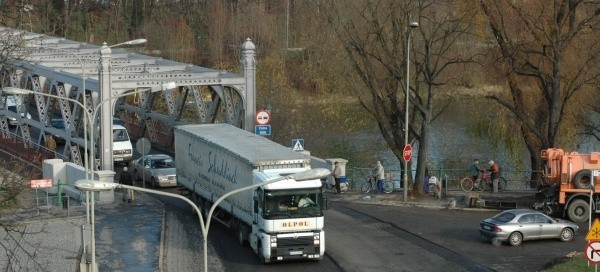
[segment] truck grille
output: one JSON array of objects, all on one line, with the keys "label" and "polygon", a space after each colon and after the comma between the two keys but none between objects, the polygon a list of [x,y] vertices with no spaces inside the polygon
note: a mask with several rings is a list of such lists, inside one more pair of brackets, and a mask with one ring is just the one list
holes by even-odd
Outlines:
[{"label": "truck grille", "polygon": [[295,237],[278,238],[277,243],[278,243],[278,247],[295,246],[304,245],[311,245],[315,242],[313,236],[303,236],[305,237],[301,237],[293,238]]}]

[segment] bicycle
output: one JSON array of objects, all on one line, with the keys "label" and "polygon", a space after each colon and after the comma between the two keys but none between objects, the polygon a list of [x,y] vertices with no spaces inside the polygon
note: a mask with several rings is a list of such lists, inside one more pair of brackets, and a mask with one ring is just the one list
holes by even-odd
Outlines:
[{"label": "bicycle", "polygon": [[[375,176],[370,175],[367,179],[361,186],[361,191],[364,193],[368,193],[372,190],[377,189]],[[394,185],[392,181],[384,180],[383,183],[383,187],[384,193],[391,193],[394,189]]]},{"label": "bicycle", "polygon": [[[325,193],[327,191],[331,191],[337,193],[337,191],[335,185],[336,184],[332,184],[325,179],[323,181],[322,179],[322,184],[321,188],[323,193]],[[350,188],[348,181],[341,181],[340,184],[340,189],[341,193],[346,193]]]},{"label": "bicycle", "polygon": [[478,179],[475,181],[474,182],[470,176],[463,178],[460,183],[461,189],[466,192],[474,191],[472,190],[475,189],[478,191],[483,191],[483,187],[479,185],[480,183],[480,179]]},{"label": "bicycle", "polygon": [[476,181],[479,186],[480,190],[483,191],[491,190],[493,187],[493,182],[497,180],[498,191],[503,191],[505,188],[506,190],[507,182],[503,177],[498,177],[497,179],[493,180],[491,179],[491,175],[489,171],[484,171],[481,178],[480,178]]},{"label": "bicycle", "polygon": [[[467,192],[475,190],[480,191],[491,190],[493,185],[489,171],[483,171],[480,178],[478,178],[474,183],[470,176],[463,178],[460,183],[461,187],[463,191]],[[507,181],[502,177],[498,177],[498,191],[503,191],[507,185]]]}]

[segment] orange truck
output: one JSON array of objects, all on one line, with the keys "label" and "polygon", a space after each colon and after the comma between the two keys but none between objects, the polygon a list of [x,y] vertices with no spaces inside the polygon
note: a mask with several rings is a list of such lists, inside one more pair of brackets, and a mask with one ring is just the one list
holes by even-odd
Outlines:
[{"label": "orange truck", "polygon": [[[588,154],[582,154],[575,152],[568,153],[561,149],[553,148],[549,148],[541,151],[541,157],[545,161],[544,178],[545,187],[539,192],[545,201],[540,205],[536,205],[536,208],[541,208],[547,213],[562,213],[563,216],[567,216],[572,222],[584,222],[588,220],[590,215],[590,210],[595,213],[600,212],[600,198],[598,198],[600,191],[600,152],[592,152]],[[590,193],[593,189],[593,195],[592,207],[590,207]]]}]

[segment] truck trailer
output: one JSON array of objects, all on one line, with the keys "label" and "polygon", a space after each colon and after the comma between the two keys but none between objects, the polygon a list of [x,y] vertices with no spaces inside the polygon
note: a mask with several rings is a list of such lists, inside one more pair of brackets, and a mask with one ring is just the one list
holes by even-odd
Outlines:
[{"label": "truck trailer", "polygon": [[250,245],[262,263],[290,260],[321,260],[325,252],[324,204],[320,180],[331,173],[324,168],[323,176],[313,179],[298,181],[288,178],[292,174],[304,173],[310,169],[310,157],[262,137],[228,124],[196,124],[175,127],[175,157],[178,183],[189,191],[192,199],[201,209],[206,217],[214,202],[225,194],[234,190],[264,183],[264,185],[234,194],[224,199],[213,213],[212,219],[235,231],[240,245]]},{"label": "truck trailer", "polygon": [[[575,222],[584,222],[588,220],[591,212],[596,213],[600,212],[600,200],[599,196],[600,190],[600,152],[583,153],[573,152],[565,152],[564,150],[556,148],[549,148],[541,151],[541,158],[545,161],[544,178],[544,186],[540,191],[542,202],[535,205],[535,208],[542,210],[548,214],[555,213],[560,213]],[[592,194],[591,207],[590,204],[590,194]]]}]

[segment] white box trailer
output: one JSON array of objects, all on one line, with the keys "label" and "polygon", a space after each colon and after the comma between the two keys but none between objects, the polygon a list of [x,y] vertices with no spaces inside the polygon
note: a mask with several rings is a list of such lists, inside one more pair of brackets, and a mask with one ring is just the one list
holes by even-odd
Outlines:
[{"label": "white box trailer", "polygon": [[[300,181],[282,177],[297,173],[306,173],[310,168],[310,157],[262,137],[228,124],[201,124],[179,126],[175,128],[175,155],[178,183],[189,190],[192,198],[202,209],[205,216],[215,201],[225,194],[234,190],[262,183],[267,184],[231,195],[218,204],[218,208],[213,215],[213,219],[237,231],[238,240],[243,245],[249,243],[263,263],[286,260],[309,259],[321,260],[325,251],[324,217],[323,212],[324,206],[320,179],[329,174],[328,170],[323,169],[326,173],[321,177]],[[281,181],[267,183],[277,178]]]}]

